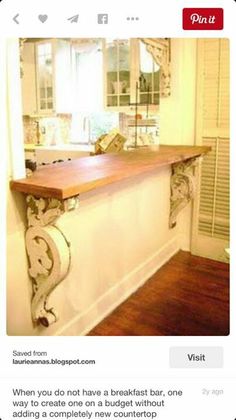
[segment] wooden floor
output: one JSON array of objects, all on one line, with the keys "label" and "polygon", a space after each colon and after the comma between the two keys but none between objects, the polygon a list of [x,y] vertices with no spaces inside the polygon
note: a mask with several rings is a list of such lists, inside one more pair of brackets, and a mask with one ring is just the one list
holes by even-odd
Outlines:
[{"label": "wooden floor", "polygon": [[88,334],[93,336],[160,335],[164,336],[177,335],[187,336],[210,335],[228,335],[229,331],[229,265],[203,258],[193,256],[189,253],[180,251],[135,293],[122,304]]}]

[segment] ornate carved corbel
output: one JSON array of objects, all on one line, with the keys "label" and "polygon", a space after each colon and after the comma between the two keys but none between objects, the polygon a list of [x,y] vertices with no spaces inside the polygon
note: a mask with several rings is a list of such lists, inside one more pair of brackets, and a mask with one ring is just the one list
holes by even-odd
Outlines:
[{"label": "ornate carved corbel", "polygon": [[38,198],[31,195],[26,197],[27,207],[27,211],[28,227],[25,238],[29,264],[29,274],[33,282],[32,315],[33,322],[40,322],[43,326],[47,327],[58,320],[58,316],[54,308],[47,308],[47,301],[49,296],[55,288],[66,276],[69,270],[71,260],[70,249],[70,245],[65,236],[55,224],[57,220],[64,212],[76,208],[78,203],[78,197],[73,197],[63,201],[51,198]]},{"label": "ornate carved corbel", "polygon": [[170,96],[171,92],[171,82],[170,59],[170,38],[141,38],[141,40],[146,46],[147,51],[151,54],[154,60],[159,67],[160,65],[160,97],[166,97]]},{"label": "ornate carved corbel", "polygon": [[176,223],[176,218],[180,211],[191,201],[194,196],[195,192],[195,183],[196,185],[194,170],[198,158],[192,158],[185,161],[178,163],[173,164],[172,167],[171,181],[170,190],[171,188],[170,205],[169,228],[175,227]]}]

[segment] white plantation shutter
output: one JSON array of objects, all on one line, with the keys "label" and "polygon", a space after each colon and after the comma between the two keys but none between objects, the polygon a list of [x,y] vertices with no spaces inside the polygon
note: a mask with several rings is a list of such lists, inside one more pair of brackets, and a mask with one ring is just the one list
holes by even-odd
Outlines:
[{"label": "white plantation shutter", "polygon": [[229,142],[229,43],[227,39],[202,39],[198,41],[198,64],[197,103],[196,134],[197,144],[208,145],[212,148],[211,152],[206,155],[201,166],[200,177],[200,194],[195,204],[194,215],[194,222],[192,246],[192,251],[194,254],[206,256],[210,258],[221,260],[225,258],[224,249],[229,246]]},{"label": "white plantation shutter", "polygon": [[202,167],[200,189],[200,196],[199,219],[198,228],[200,233],[207,235],[228,240],[229,238],[229,143],[228,139],[218,138],[204,138],[202,144],[205,145],[209,145],[212,147],[212,151],[209,155],[205,157]]}]

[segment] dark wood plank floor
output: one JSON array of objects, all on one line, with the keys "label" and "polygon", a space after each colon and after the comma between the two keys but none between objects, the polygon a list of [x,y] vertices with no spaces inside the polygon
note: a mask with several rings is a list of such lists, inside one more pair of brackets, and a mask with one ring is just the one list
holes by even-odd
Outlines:
[{"label": "dark wood plank floor", "polygon": [[180,251],[137,291],[115,310],[88,334],[93,336],[160,335],[166,336],[175,335],[191,336],[196,335],[229,335],[229,265],[203,258],[194,256],[187,252]]}]

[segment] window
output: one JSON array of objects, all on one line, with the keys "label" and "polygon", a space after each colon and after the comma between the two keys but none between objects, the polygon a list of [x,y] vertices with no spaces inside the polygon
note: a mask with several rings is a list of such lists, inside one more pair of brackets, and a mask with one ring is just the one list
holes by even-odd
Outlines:
[{"label": "window", "polygon": [[102,40],[79,40],[78,44],[74,45],[75,84],[74,101],[72,117],[72,143],[94,143],[100,135],[106,133],[115,127],[119,127],[119,113],[115,113],[105,112],[103,102],[103,63]]}]

